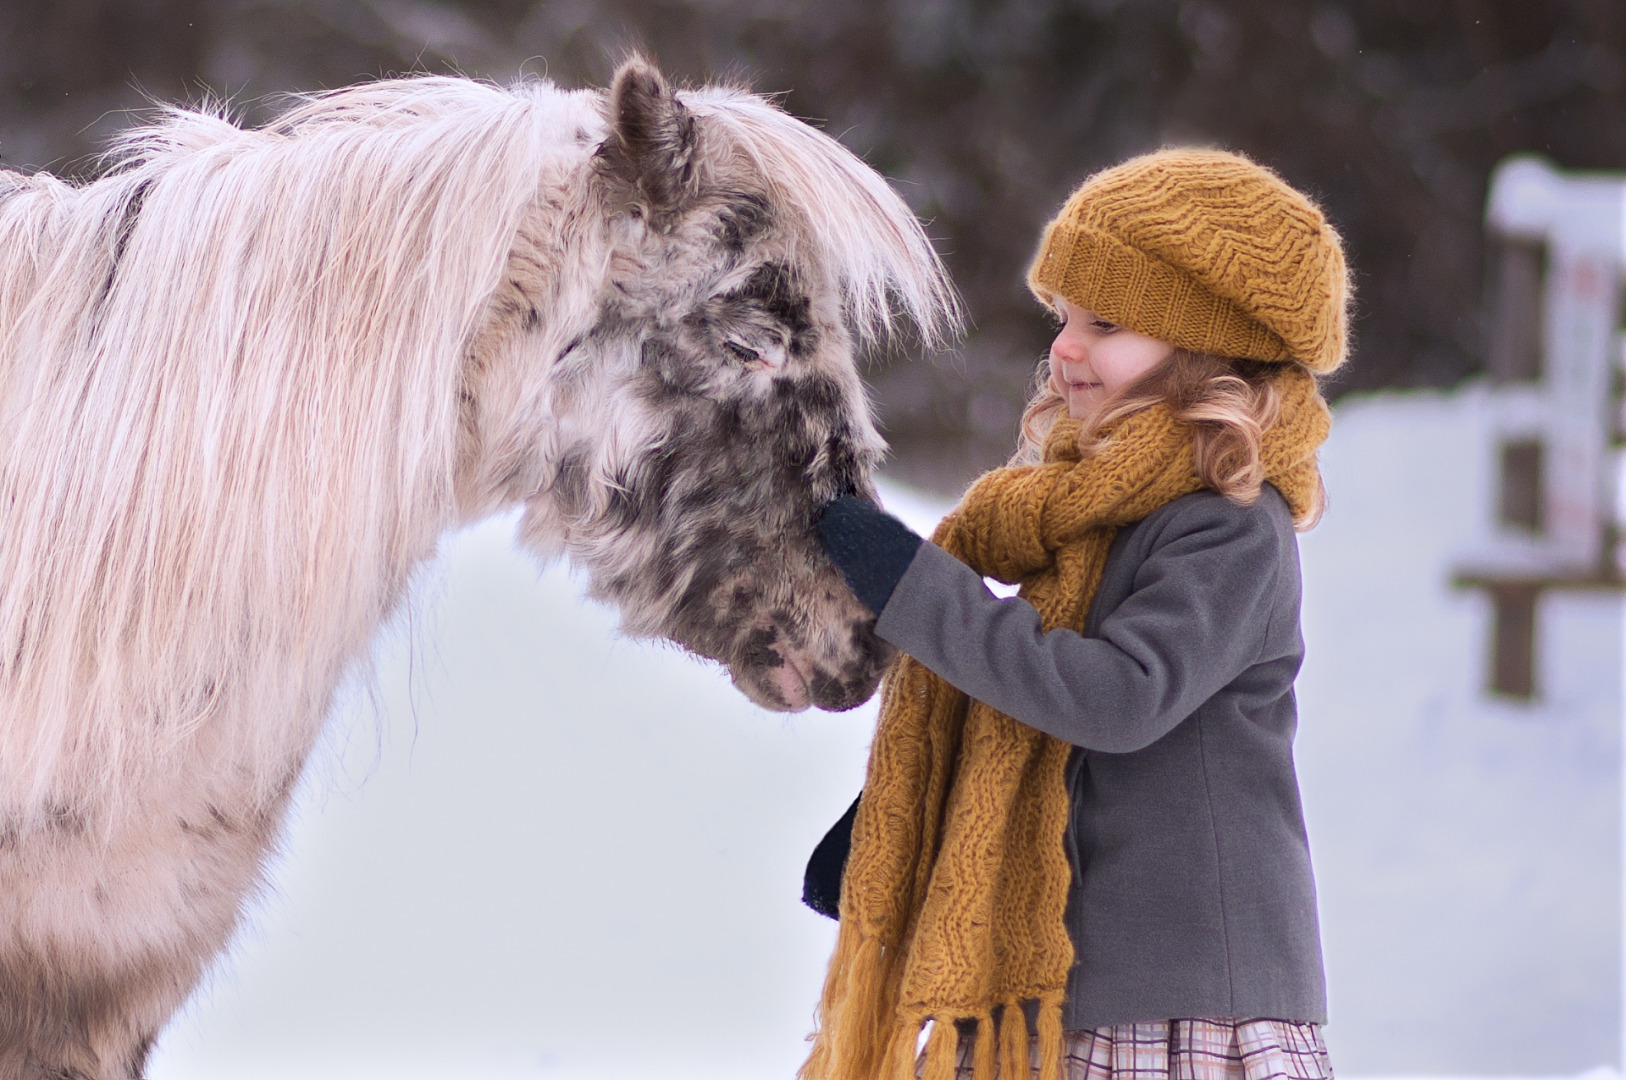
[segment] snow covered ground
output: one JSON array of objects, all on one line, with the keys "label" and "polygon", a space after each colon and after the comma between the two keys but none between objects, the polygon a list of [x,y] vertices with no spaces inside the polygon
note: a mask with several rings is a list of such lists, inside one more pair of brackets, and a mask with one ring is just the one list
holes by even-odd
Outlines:
[{"label": "snow covered ground", "polygon": [[[539,574],[509,546],[509,522],[494,521],[449,539],[414,620],[381,646],[374,694],[354,694],[304,792],[274,884],[227,963],[159,1044],[152,1080],[593,1080],[790,1078],[800,1060],[834,927],[798,904],[804,856],[858,790],[874,708],[785,718],[752,708],[719,673],[666,648],[615,639],[611,614],[578,601],[578,585],[560,568]],[[1542,610],[1544,702],[1526,707],[1489,704],[1478,692],[1487,621],[1483,598],[1448,588],[1449,565],[1480,536],[1490,457],[1480,390],[1448,395],[1391,395],[1344,404],[1324,458],[1334,509],[1303,545],[1309,661],[1301,681],[1300,765],[1320,886],[1333,1012],[1328,1039],[1344,1076],[1561,1076],[1619,1063],[1621,971],[1621,605],[1614,597],[1553,597]],[[943,505],[890,487],[887,500],[925,530]]]}]

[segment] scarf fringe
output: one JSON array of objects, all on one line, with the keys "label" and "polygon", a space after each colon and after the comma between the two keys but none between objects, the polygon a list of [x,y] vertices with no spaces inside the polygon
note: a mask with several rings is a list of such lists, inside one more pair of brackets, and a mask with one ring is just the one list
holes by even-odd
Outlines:
[{"label": "scarf fringe", "polygon": [[875,1009],[874,1002],[890,1000],[887,949],[878,937],[851,930],[844,924],[834,950],[818,1012],[818,1025],[810,1055],[797,1074],[799,1080],[844,1080],[877,1076],[889,1046],[891,1009]]},{"label": "scarf fringe", "polygon": [[[1062,1056],[1064,1040],[1061,993],[1050,993],[1039,999],[1037,1033],[1039,1060],[1032,1061],[1032,1041],[1021,999],[1010,999],[999,1005],[997,1022],[993,1012],[970,1016],[906,1014],[881,1039],[881,1031],[872,1029],[865,1044],[850,1043],[838,1046],[827,1039],[824,1028],[815,1037],[815,1048],[797,1075],[806,1080],[955,1080],[959,1066],[959,1021],[975,1020],[976,1028],[971,1060],[972,1080],[1028,1080],[1036,1065],[1038,1080],[1064,1080]],[[864,942],[879,951],[878,943],[871,940]]]},{"label": "scarf fringe", "polygon": [[1064,1080],[1062,1068],[1063,1043],[1065,1038],[1062,1021],[1062,1009],[1063,993],[1046,994],[1041,998],[1038,1013],[1038,1038],[1041,1055],[1039,1073],[1040,1080]]},{"label": "scarf fringe", "polygon": [[884,1070],[878,1074],[855,1074],[840,1080],[871,1080],[872,1075],[878,1080],[914,1080],[920,1047],[921,1021],[917,1019],[896,1025],[891,1034],[884,1063]]},{"label": "scarf fringe", "polygon": [[997,1080],[996,1039],[992,1012],[979,1017],[977,1021],[977,1036],[974,1043],[973,1054],[973,1080]]},{"label": "scarf fringe", "polygon": [[1039,1062],[1032,1061],[1032,1042],[1021,1000],[1011,999],[1002,1004],[997,1026],[992,1012],[973,1017],[937,1016],[900,1025],[893,1038],[902,1047],[918,1041],[922,1022],[931,1024],[923,1056],[892,1061],[886,1080],[908,1080],[918,1075],[921,1080],[955,1080],[959,1063],[959,1021],[975,1019],[977,1027],[972,1046],[972,1080],[1028,1080],[1036,1063],[1039,1080],[1064,1080],[1062,1059],[1063,1055],[1062,994],[1048,994],[1039,1000],[1038,1015]]},{"label": "scarf fringe", "polygon": [[920,1080],[955,1080],[958,1051],[958,1031],[954,1021],[944,1018],[933,1019]]},{"label": "scarf fringe", "polygon": [[1019,1000],[1012,999],[1003,1003],[998,1036],[999,1065],[998,1074],[1000,1080],[1015,1077],[1027,1080],[1029,1072],[1029,1044],[1025,1013]]}]

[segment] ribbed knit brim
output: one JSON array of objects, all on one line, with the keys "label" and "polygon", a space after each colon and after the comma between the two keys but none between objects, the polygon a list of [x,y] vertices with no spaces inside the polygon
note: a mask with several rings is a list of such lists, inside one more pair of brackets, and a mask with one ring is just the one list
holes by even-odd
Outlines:
[{"label": "ribbed knit brim", "polygon": [[1093,176],[1077,189],[1046,229],[1028,280],[1043,303],[1057,296],[1130,329],[1193,351],[1271,361],[1295,360],[1320,375],[1332,371],[1346,359],[1348,281],[1340,239],[1314,204],[1271,172],[1242,156],[1222,151],[1179,148],[1143,155]]}]

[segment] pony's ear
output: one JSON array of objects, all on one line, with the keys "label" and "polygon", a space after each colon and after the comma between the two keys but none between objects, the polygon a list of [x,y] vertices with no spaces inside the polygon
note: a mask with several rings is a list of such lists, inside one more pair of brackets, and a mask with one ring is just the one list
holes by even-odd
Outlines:
[{"label": "pony's ear", "polygon": [[643,58],[635,55],[621,65],[614,77],[610,93],[611,132],[596,153],[605,172],[630,186],[651,217],[659,217],[680,208],[691,188],[696,141],[694,115],[678,100],[657,68]]}]

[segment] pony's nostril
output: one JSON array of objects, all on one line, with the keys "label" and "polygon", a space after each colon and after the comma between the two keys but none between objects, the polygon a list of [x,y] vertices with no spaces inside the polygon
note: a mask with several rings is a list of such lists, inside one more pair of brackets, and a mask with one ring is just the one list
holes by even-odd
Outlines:
[{"label": "pony's nostril", "polygon": [[851,623],[850,651],[835,670],[816,665],[811,672],[808,682],[813,704],[826,711],[842,711],[856,707],[872,697],[885,671],[897,654],[895,648],[873,634],[874,618],[869,618]]},{"label": "pony's nostril", "polygon": [[872,696],[879,683],[880,671],[876,670],[846,677],[834,674],[823,669],[815,669],[809,687],[813,704],[826,711],[844,711],[862,704]]}]

